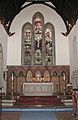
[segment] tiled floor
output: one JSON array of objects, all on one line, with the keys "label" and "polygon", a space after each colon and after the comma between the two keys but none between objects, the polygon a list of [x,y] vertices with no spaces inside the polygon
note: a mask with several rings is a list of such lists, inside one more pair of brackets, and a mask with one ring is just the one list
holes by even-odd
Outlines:
[{"label": "tiled floor", "polygon": [[[2,112],[1,119],[2,120],[19,120],[20,114],[20,112]],[[74,117],[72,117],[72,112],[56,112],[56,114],[57,120],[78,120],[78,116]]]},{"label": "tiled floor", "polygon": [[72,112],[56,112],[56,117],[57,115],[58,120],[78,120],[78,115],[73,117],[72,114]]},{"label": "tiled floor", "polygon": [[19,117],[20,113],[18,112],[2,112],[1,116],[1,120],[19,120]]}]

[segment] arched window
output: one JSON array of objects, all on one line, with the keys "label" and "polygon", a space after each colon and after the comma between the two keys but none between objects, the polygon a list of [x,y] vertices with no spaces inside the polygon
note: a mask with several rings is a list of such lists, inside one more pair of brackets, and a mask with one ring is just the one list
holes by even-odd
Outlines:
[{"label": "arched window", "polygon": [[22,32],[22,64],[25,65],[31,65],[32,57],[31,53],[32,54],[31,52],[32,46],[31,47],[32,43],[32,26],[28,21],[27,23],[23,25]]},{"label": "arched window", "polygon": [[22,52],[21,50],[22,58],[22,65],[45,65],[49,66],[47,65],[51,66],[55,65],[55,30],[53,24],[49,23],[49,22],[45,24],[44,23],[44,19],[43,15],[39,12],[37,12],[33,15],[32,20],[32,24],[28,22],[23,25],[22,30]]},{"label": "arched window", "polygon": [[43,38],[43,29],[44,23],[44,19],[43,15],[39,12],[35,13],[32,20],[33,28],[33,32],[34,42],[33,40],[34,44],[34,64],[37,65],[42,65],[43,63],[42,56],[42,52]]},{"label": "arched window", "polygon": [[45,65],[54,65],[55,63],[55,51],[54,53],[55,47],[55,37],[54,26],[50,23],[46,23],[44,26],[44,32],[45,46],[44,44],[45,48],[45,58],[44,56],[45,60]]}]

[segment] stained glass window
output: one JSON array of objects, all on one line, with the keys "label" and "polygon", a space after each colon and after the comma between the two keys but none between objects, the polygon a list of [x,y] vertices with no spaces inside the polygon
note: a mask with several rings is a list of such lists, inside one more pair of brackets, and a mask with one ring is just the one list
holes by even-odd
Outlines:
[{"label": "stained glass window", "polygon": [[44,23],[44,19],[43,15],[39,12],[38,12],[34,14],[32,18],[32,24],[28,22],[27,23],[23,25],[22,32],[22,54],[21,52],[22,56],[22,64],[25,65],[55,65],[55,32],[53,24],[49,23],[49,22],[45,24]]},{"label": "stained glass window", "polygon": [[23,51],[24,57],[23,55],[24,59],[23,57],[24,65],[31,65],[31,60],[32,58],[31,53],[31,49],[32,35],[32,25],[30,23],[26,23],[24,28],[23,29]]},{"label": "stained glass window", "polygon": [[43,35],[42,37],[43,32],[42,34],[43,24],[43,17],[41,13],[36,13],[33,17],[33,22],[34,36],[34,64],[37,65],[42,65],[42,43]]},{"label": "stained glass window", "polygon": [[44,39],[45,37],[45,61],[46,59],[45,64],[48,65],[53,65],[53,56],[54,58],[53,45],[54,41],[53,36],[54,36],[53,29],[53,25],[50,23],[46,23],[45,26],[45,31],[44,29],[45,33],[44,35],[45,35]]}]

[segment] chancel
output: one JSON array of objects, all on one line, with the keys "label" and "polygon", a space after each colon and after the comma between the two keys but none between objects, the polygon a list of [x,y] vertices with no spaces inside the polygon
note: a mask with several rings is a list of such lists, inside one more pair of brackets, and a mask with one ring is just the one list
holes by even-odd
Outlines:
[{"label": "chancel", "polygon": [[17,1],[17,0],[12,1],[8,0],[4,2],[4,0],[0,2],[0,85],[2,86],[0,89],[0,93],[2,101],[2,106],[5,108],[8,103],[4,101],[8,101],[12,102],[8,106],[10,105],[14,107],[18,107],[18,106],[23,108],[40,105],[48,107],[66,106],[67,104],[70,106],[70,102],[68,103],[68,101],[72,101],[72,91],[74,88],[78,89],[78,1],[76,0],[72,0],[72,2],[69,0],[58,0],[60,1],[54,0],[21,0]]}]

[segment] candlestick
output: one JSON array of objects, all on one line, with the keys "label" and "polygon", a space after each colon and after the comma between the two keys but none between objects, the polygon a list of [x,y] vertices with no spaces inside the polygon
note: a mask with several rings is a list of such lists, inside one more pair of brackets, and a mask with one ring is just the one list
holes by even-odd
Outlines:
[{"label": "candlestick", "polygon": [[11,77],[12,79],[12,91],[11,95],[13,96],[14,84],[13,82],[14,78],[13,72]]}]

